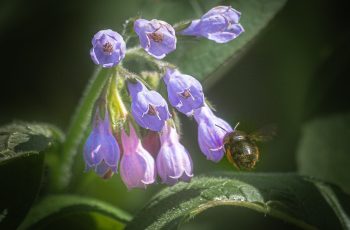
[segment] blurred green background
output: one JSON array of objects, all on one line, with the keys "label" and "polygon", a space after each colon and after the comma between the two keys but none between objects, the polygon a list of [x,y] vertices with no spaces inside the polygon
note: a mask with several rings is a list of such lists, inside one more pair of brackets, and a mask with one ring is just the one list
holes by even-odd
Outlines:
[{"label": "blurred green background", "polygon": [[[315,118],[341,113],[349,112],[350,105],[348,101],[350,97],[347,81],[349,71],[350,31],[345,17],[349,17],[345,6],[339,1],[294,0],[288,2],[267,27],[250,45],[241,58],[216,84],[206,89],[206,96],[215,106],[218,115],[233,124],[239,121],[242,130],[253,131],[267,124],[277,124],[278,133],[274,140],[261,146],[262,157],[255,171],[276,172],[296,171],[296,153],[303,124]],[[121,32],[123,20],[138,14],[148,13],[143,10],[153,8],[154,13],[162,0],[138,1],[114,1],[110,0],[100,1],[47,1],[1,0],[0,5],[0,44],[1,56],[0,125],[16,120],[39,121],[52,123],[65,130],[87,82],[95,67],[89,56],[91,36],[97,31],[106,27]],[[138,190],[128,192],[117,175],[110,182],[86,178],[75,192],[86,195],[94,195],[135,213],[161,185],[151,186],[146,192]],[[207,161],[200,152],[196,142],[197,129],[195,122],[183,117],[183,136],[182,141],[192,154],[195,167],[195,174],[221,170],[234,170],[224,159],[220,165]]]}]

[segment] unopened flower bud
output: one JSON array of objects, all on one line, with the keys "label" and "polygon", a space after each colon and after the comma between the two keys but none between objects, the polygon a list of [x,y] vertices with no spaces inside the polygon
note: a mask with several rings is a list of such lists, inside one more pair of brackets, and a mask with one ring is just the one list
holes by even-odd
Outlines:
[{"label": "unopened flower bud", "polygon": [[241,13],[234,9],[230,6],[217,6],[212,9],[202,16],[201,19],[193,20],[189,27],[179,33],[184,35],[188,35],[200,37],[205,37],[218,43],[225,43],[230,41],[234,39],[240,35],[244,30],[239,21]]}]

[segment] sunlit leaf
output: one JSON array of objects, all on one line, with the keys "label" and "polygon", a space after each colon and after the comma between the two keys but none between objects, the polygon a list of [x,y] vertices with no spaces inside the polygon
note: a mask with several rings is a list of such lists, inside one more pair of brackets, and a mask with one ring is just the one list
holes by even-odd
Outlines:
[{"label": "sunlit leaf", "polygon": [[[349,203],[349,198],[335,189],[330,185],[304,177],[292,174],[267,174],[245,173],[226,173],[209,176],[204,176],[196,178],[190,183],[180,183],[174,186],[165,189],[155,196],[127,226],[127,229],[175,229],[187,222],[193,220],[197,215],[215,207],[228,206],[246,208],[258,213],[262,216],[267,215],[281,220],[295,226],[306,229],[337,229],[349,227],[349,210],[345,209]],[[240,217],[233,214],[229,218],[225,223],[231,226],[245,224],[240,222]],[[342,201],[338,201],[341,197]]]},{"label": "sunlit leaf", "polygon": [[62,141],[62,135],[60,131],[50,125],[31,123],[19,123],[5,126],[0,128],[0,183],[1,187],[0,192],[0,229],[12,229],[16,228],[24,217],[36,197],[39,190],[42,178],[45,154],[49,152],[53,148],[55,143]]}]

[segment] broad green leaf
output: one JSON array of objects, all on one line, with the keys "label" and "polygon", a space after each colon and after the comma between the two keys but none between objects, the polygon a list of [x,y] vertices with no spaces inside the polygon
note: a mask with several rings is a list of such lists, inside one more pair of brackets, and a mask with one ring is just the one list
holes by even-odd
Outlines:
[{"label": "broad green leaf", "polygon": [[[267,174],[245,173],[225,173],[209,176],[195,177],[191,183],[179,183],[172,187],[166,188],[154,197],[127,226],[127,229],[174,229],[184,226],[186,222],[193,220],[198,215],[212,208],[218,208],[226,206],[249,209],[263,216],[267,215],[288,223],[297,227],[307,229],[333,229],[350,228],[349,221],[349,210],[344,208],[349,206],[349,197],[341,193],[335,188],[327,184],[304,177],[293,174]],[[228,223],[233,229],[236,224],[245,226],[241,221],[240,217],[235,215],[236,212],[232,212],[232,216],[227,213],[229,219],[225,221],[226,229]]]},{"label": "broad green leaf", "polygon": [[163,186],[159,184],[155,184],[144,189],[136,189],[128,190],[123,182],[119,173],[114,175],[111,179],[105,180],[101,179],[94,171],[92,171],[85,173],[83,171],[83,165],[82,168],[79,172],[76,172],[77,176],[72,181],[73,186],[71,187],[71,191],[78,195],[92,197],[101,200],[110,204],[118,207],[131,213],[138,211],[140,207],[144,206],[149,199]]},{"label": "broad green leaf", "polygon": [[350,179],[349,172],[350,158],[348,142],[350,137],[350,114],[344,115],[337,115],[325,118],[318,119],[307,123],[303,129],[302,138],[300,143],[297,157],[298,161],[298,169],[300,173],[317,177],[330,182],[334,183],[343,188],[346,192],[350,193]]},{"label": "broad green leaf", "polygon": [[36,197],[39,190],[42,179],[45,154],[51,151],[56,142],[62,141],[62,135],[60,131],[49,125],[33,123],[19,123],[5,126],[0,128],[0,183],[1,187],[0,192],[0,229],[12,229],[16,228],[24,217]]},{"label": "broad green leaf", "polygon": [[163,1],[156,4],[145,4],[141,13],[150,19],[157,18],[173,23],[190,19],[198,18],[213,7],[220,5],[230,5],[242,13],[241,23],[246,31],[237,38],[227,44],[218,44],[212,41],[205,39],[193,39],[179,38],[176,51],[170,54],[167,60],[172,63],[179,66],[184,73],[192,75],[202,81],[207,88],[216,81],[223,74],[232,67],[234,63],[239,57],[245,49],[252,41],[271,20],[284,5],[287,0],[236,0],[224,1],[220,0],[210,1],[197,1]]},{"label": "broad green leaf", "polygon": [[77,229],[116,229],[120,229],[132,218],[125,212],[104,202],[92,198],[69,195],[53,195],[45,198],[32,208],[24,221],[18,229],[60,229],[58,226],[69,228],[74,226]]}]

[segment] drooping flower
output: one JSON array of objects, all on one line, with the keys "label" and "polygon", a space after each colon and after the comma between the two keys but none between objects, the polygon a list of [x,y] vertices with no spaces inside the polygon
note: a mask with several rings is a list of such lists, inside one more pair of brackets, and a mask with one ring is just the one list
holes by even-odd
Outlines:
[{"label": "drooping flower", "polygon": [[142,139],[142,143],[144,147],[152,156],[156,157],[160,149],[160,145],[161,146],[159,133],[154,131],[148,130],[146,134]]},{"label": "drooping flower", "polygon": [[137,19],[134,24],[134,29],[139,37],[140,43],[144,50],[149,54],[154,57],[158,59],[162,59],[169,53],[176,49],[176,41],[177,41],[174,28],[166,22],[159,20],[154,19],[150,21],[143,19]]},{"label": "drooping flower", "polygon": [[175,128],[168,124],[163,127],[161,138],[161,147],[156,160],[157,170],[162,182],[170,185],[174,184],[179,180],[186,181],[186,182],[190,181],[193,176],[193,167],[191,158],[188,152],[184,147],[179,141],[179,136],[177,133]]},{"label": "drooping flower", "polygon": [[123,154],[120,165],[120,171],[121,177],[124,183],[129,189],[134,188],[146,188],[150,184],[154,183],[155,179],[155,162],[153,158],[148,151],[144,149],[135,131],[133,126],[129,123],[130,131],[130,135],[128,136],[123,129],[121,135],[123,150]]},{"label": "drooping flower", "polygon": [[126,49],[126,45],[121,35],[118,33],[109,29],[105,30],[102,30],[95,34],[92,40],[92,47],[90,51],[90,55],[92,59],[95,64],[100,65],[105,68],[109,68],[114,66],[118,64],[125,56]]},{"label": "drooping flower", "polygon": [[216,117],[207,105],[203,106],[203,107],[196,109],[194,113],[194,117],[198,125],[198,142],[202,153],[206,156],[208,160],[215,162],[219,162],[224,155],[224,145],[223,141],[226,134],[233,131],[232,127],[225,121],[223,119]]},{"label": "drooping flower", "polygon": [[136,80],[136,83],[128,82],[128,87],[132,100],[131,108],[133,116],[135,120],[141,127],[155,131],[161,131],[164,125],[166,120],[170,117],[170,112],[169,114],[168,106],[164,98],[157,92],[152,90],[148,90],[140,81]]},{"label": "drooping flower", "polygon": [[96,115],[96,119],[94,123],[94,126],[85,144],[84,149],[84,158],[86,165],[86,170],[94,169],[97,174],[102,178],[107,179],[113,175],[113,173],[117,172],[118,164],[120,156],[120,151],[119,146],[115,138],[112,133],[107,110],[106,111],[104,120],[100,119],[99,110],[97,110]]},{"label": "drooping flower", "polygon": [[205,37],[218,43],[225,43],[230,41],[234,39],[240,35],[244,30],[239,21],[241,13],[234,9],[230,6],[217,6],[210,10],[199,19],[192,21],[189,27],[179,33],[184,35],[188,35],[200,37]]},{"label": "drooping flower", "polygon": [[189,116],[193,114],[193,110],[203,106],[204,100],[204,96],[202,87],[198,80],[193,77],[189,75],[181,74],[178,70],[174,69],[167,69],[166,73],[164,77],[165,84],[167,85],[168,98],[172,106],[173,106],[179,111]]}]

